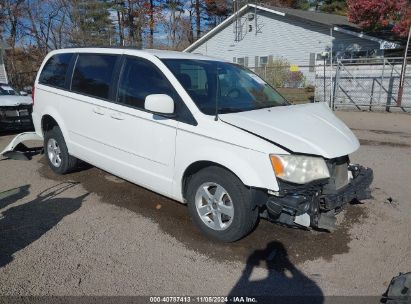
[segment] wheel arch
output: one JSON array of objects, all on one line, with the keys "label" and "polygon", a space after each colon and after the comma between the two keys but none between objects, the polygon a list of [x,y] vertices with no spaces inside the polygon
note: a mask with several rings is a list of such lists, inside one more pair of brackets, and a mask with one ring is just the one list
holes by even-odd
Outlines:
[{"label": "wheel arch", "polygon": [[68,138],[68,134],[67,134],[65,125],[60,115],[56,109],[49,107],[42,113],[41,117],[41,121],[40,123],[42,135],[44,136],[45,131],[50,130],[46,128],[51,128],[56,125],[59,127],[67,143]]},{"label": "wheel arch", "polygon": [[41,134],[44,139],[45,132],[51,129],[52,127],[57,126],[59,127],[61,131],[66,142],[67,147],[70,153],[70,139],[68,135],[67,130],[63,121],[63,120],[57,111],[54,110],[49,108],[47,112],[46,110],[43,115],[41,115],[40,125],[41,129]]},{"label": "wheel arch", "polygon": [[50,115],[48,114],[46,114],[42,116],[41,123],[41,128],[43,136],[44,136],[45,132],[50,130],[55,126],[59,126],[58,122]]},{"label": "wheel arch", "polygon": [[240,181],[244,183],[238,175],[234,172],[225,166],[220,164],[219,163],[207,160],[199,160],[190,164],[185,170],[182,176],[181,185],[181,190],[183,198],[186,199],[186,194],[188,181],[191,176],[203,169],[214,166],[219,167],[226,170],[236,176]]}]

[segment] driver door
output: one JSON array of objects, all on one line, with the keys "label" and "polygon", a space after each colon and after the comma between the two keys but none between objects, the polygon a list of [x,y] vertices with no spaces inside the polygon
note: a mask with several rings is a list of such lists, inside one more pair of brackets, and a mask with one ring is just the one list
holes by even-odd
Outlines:
[{"label": "driver door", "polygon": [[120,175],[136,183],[166,195],[171,192],[174,163],[176,133],[178,124],[177,120],[147,112],[144,108],[145,97],[152,94],[167,94],[175,100],[175,94],[173,88],[164,75],[153,63],[145,59],[133,56],[125,56],[121,70],[115,99],[107,109],[107,120],[105,140],[111,148],[109,156]]}]

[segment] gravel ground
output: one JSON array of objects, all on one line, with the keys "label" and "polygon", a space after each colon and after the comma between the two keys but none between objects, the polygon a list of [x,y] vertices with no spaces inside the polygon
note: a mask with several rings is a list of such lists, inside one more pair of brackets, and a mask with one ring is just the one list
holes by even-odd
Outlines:
[{"label": "gravel ground", "polygon": [[[336,113],[351,127],[360,139],[362,146],[352,157],[352,161],[374,168],[373,198],[360,205],[352,205],[338,216],[338,229],[332,233],[306,231],[285,228],[262,221],[251,235],[233,244],[223,244],[206,239],[191,225],[186,207],[175,202],[122,180],[98,169],[86,166],[78,172],[58,177],[48,169],[42,156],[37,155],[30,161],[0,160],[0,295],[223,295],[243,293],[249,295],[382,295],[393,275],[411,270],[410,182],[411,178],[411,116],[401,114],[346,112]],[[12,139],[12,135],[0,136],[0,151]]]}]

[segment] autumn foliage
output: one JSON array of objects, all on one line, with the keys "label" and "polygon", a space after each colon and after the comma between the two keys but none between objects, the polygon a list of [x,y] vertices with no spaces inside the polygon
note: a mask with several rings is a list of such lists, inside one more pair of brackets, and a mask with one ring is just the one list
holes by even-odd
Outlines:
[{"label": "autumn foliage", "polygon": [[349,21],[358,24],[365,29],[375,31],[383,29],[392,28],[392,31],[397,35],[404,38],[407,34],[411,21],[411,0],[347,0],[348,8],[348,17]]}]

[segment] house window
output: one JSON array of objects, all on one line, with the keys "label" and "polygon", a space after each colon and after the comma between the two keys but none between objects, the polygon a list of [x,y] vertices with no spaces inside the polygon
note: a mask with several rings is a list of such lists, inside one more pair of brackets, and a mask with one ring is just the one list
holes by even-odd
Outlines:
[{"label": "house window", "polygon": [[239,65],[243,65],[244,67],[245,63],[245,58],[243,57],[239,57],[238,59],[237,57],[237,62]]},{"label": "house window", "polygon": [[268,56],[261,56],[259,59],[260,66],[263,67],[267,65],[268,61]]}]

